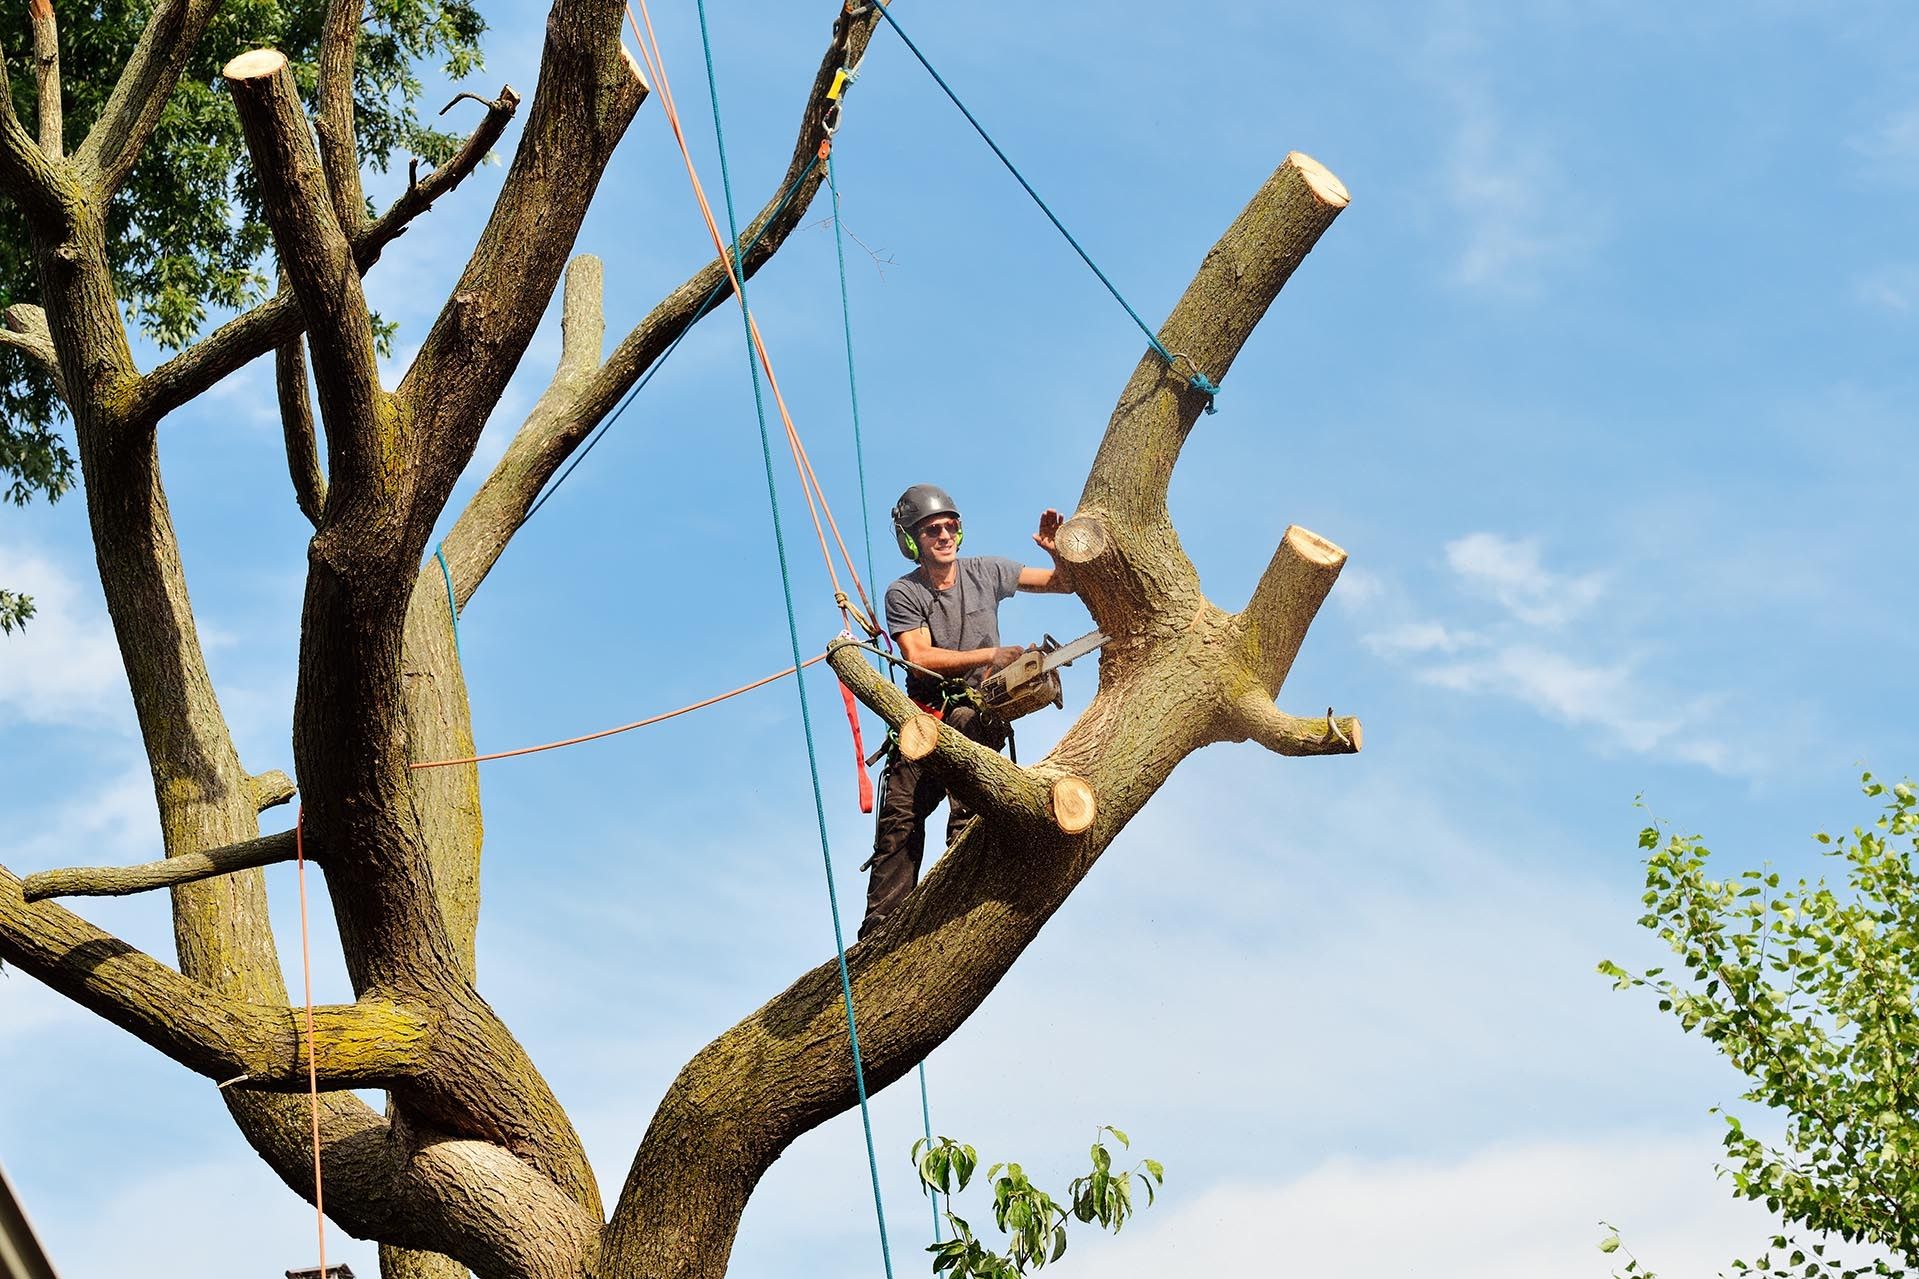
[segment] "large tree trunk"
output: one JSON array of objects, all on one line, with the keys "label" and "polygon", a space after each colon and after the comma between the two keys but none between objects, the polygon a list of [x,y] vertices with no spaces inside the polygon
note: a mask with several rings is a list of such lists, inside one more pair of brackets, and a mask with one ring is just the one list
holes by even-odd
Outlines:
[{"label": "large tree trunk", "polygon": [[[717,258],[670,294],[604,358],[599,264],[576,258],[565,283],[563,355],[552,384],[446,540],[444,570],[425,544],[554,291],[597,182],[646,89],[619,43],[619,0],[555,0],[523,137],[479,244],[400,385],[381,386],[359,273],[496,141],[520,99],[505,89],[461,154],[373,220],[361,212],[349,82],[359,4],[329,5],[319,77],[317,144],[285,59],[269,49],[242,53],[227,69],[285,274],[282,294],[146,375],[135,369],[112,285],[102,211],[131,166],[213,9],[209,0],[163,2],[99,125],[68,158],[55,131],[29,138],[0,93],[0,185],[28,218],[47,305],[17,343],[56,374],[72,408],[103,584],[156,783],[167,859],[154,865],[0,876],[0,956],[216,1082],[240,1131],[290,1188],[314,1197],[307,1065],[317,1077],[328,1213],[349,1232],[378,1240],[387,1279],[715,1276],[724,1273],[742,1212],[761,1177],[788,1144],[856,1102],[837,967],[823,963],[699,1052],[664,1096],[609,1216],[572,1125],[532,1061],[479,993],[475,959],[483,822],[475,767],[411,768],[474,748],[455,622],[558,467],[673,340],[728,294]],[[842,680],[893,727],[915,721],[933,770],[980,815],[916,893],[848,957],[870,1089],[897,1080],[967,1019],[1182,758],[1211,741],[1254,739],[1286,755],[1348,754],[1361,744],[1357,720],[1284,716],[1272,702],[1344,557],[1329,541],[1291,528],[1246,607],[1232,614],[1207,601],[1165,510],[1169,474],[1206,400],[1192,374],[1221,380],[1285,280],[1347,201],[1332,175],[1296,153],[1272,175],[1208,255],[1160,335],[1177,366],[1148,351],[1124,389],[1060,549],[1073,585],[1107,635],[1096,698],[1050,755],[1025,769],[927,721],[844,643],[830,657]],[[301,834],[259,837],[259,810],[290,796],[285,777],[243,767],[207,675],[156,457],[163,415],[266,352],[275,352],[295,498],[312,523],[293,734]],[[296,841],[326,876],[355,1001],[290,1019],[259,866],[291,858]],[[749,229],[748,274],[767,261],[802,218],[823,176],[807,164],[825,133],[828,86],[863,54],[878,15],[840,12],[807,98],[788,171]],[[46,898],[166,887],[172,891],[178,971],[99,931]],[[353,1088],[385,1090],[386,1115],[358,1101]]]}]

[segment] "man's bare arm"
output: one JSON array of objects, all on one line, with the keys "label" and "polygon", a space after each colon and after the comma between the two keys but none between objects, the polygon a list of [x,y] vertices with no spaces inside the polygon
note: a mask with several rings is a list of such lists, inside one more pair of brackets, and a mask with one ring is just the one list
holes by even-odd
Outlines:
[{"label": "man's bare arm", "polygon": [[929,628],[922,627],[896,635],[902,656],[909,662],[941,675],[964,676],[983,666],[997,670],[1017,659],[1023,650],[1016,646],[987,647],[968,650],[953,650],[941,648],[933,644]]}]

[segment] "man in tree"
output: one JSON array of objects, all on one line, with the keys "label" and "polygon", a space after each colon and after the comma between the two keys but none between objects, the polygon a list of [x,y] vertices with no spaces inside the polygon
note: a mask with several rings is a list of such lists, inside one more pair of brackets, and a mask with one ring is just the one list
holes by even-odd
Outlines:
[{"label": "man in tree", "polygon": [[[963,525],[955,501],[937,485],[917,484],[904,491],[891,513],[897,545],[919,567],[891,583],[885,595],[886,624],[908,662],[907,693],[919,706],[970,739],[999,751],[1009,735],[1005,722],[967,700],[948,701],[943,686],[958,680],[977,684],[980,678],[1013,662],[1023,649],[1000,644],[997,605],[1017,591],[1057,593],[1069,590],[1054,542],[1062,517],[1050,507],[1042,513],[1034,540],[1054,560],[1051,568],[1028,567],[1001,556],[959,557]],[[918,762],[894,751],[883,776],[862,937],[877,926],[915,886],[923,858],[926,819],[946,795],[945,787]],[[971,813],[955,798],[949,810],[948,842]]]}]

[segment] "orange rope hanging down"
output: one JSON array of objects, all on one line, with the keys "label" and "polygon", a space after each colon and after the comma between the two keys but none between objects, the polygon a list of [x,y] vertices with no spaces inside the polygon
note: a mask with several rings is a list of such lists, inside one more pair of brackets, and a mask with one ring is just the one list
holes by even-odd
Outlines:
[{"label": "orange rope hanging down", "polygon": [[[746,318],[760,366],[765,373],[793,456],[835,596],[844,619],[849,611],[821,521],[823,513],[868,619],[873,617],[873,607],[818,480],[783,395],[756,319],[747,311]],[[692,160],[645,0],[638,0],[645,25],[644,35],[629,3],[626,12],[647,69],[658,87],[662,108],[682,154],[696,200],[735,297],[745,308],[744,297],[732,252],[722,235]]]},{"label": "orange rope hanging down", "polygon": [[308,903],[303,840],[303,804],[296,812],[296,863],[299,892],[301,946],[303,973],[314,1175],[314,1202],[316,1210],[320,1279],[328,1279],[322,1183],[322,1151],[318,1095],[316,1048],[314,1028]]}]

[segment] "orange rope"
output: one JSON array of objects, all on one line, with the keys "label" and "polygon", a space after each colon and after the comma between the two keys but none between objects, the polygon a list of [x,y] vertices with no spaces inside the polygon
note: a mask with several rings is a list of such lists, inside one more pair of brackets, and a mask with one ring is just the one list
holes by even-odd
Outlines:
[{"label": "orange rope", "polygon": [[322,1152],[317,1082],[316,1042],[314,1030],[308,907],[303,840],[303,804],[296,812],[296,862],[299,891],[301,943],[305,1004],[305,1019],[312,1128],[314,1180],[320,1279],[328,1279],[325,1248],[325,1222],[322,1187]]},{"label": "orange rope", "polygon": [[[746,316],[754,347],[774,398],[793,456],[836,598],[843,594],[820,517],[823,511],[859,598],[870,617],[874,609],[824,494],[786,404],[756,319],[748,311]],[[662,107],[683,157],[699,208],[736,298],[745,309],[743,288],[735,270],[734,259],[721,232],[692,160],[645,0],[638,0],[645,27],[644,36],[630,3],[626,6],[629,23],[640,46],[640,54],[659,89]]]},{"label": "orange rope", "polygon": [[756,689],[824,660],[828,654],[822,653],[802,662],[799,667],[790,667],[734,689],[676,709],[620,726],[554,742],[470,757],[419,762],[408,765],[411,771],[485,762],[542,752],[596,740],[654,724],[700,709]]}]

